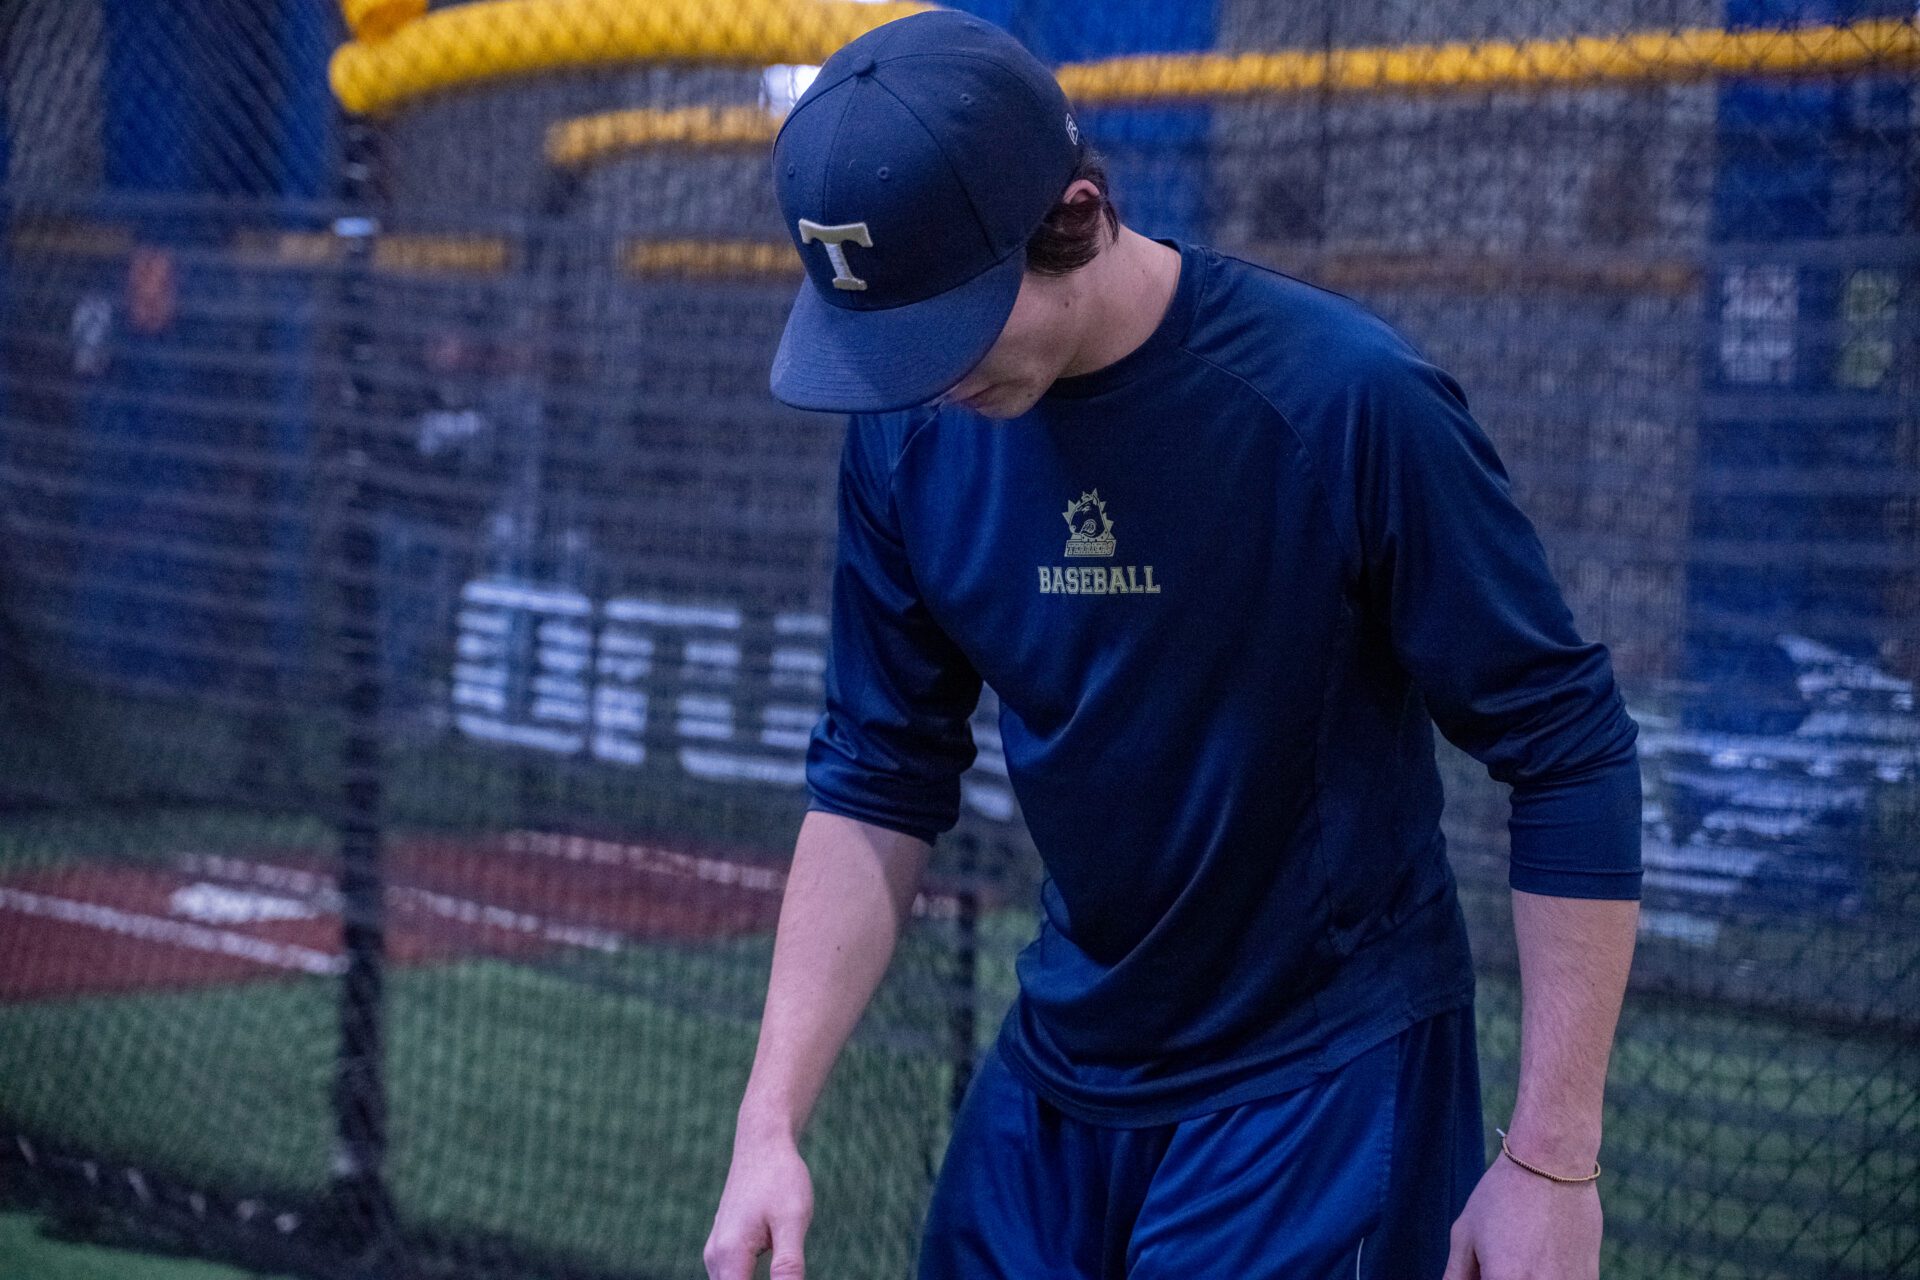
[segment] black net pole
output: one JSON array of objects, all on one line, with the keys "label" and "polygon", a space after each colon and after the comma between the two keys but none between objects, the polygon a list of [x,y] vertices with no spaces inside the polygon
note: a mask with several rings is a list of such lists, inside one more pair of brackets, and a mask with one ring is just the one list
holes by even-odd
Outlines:
[{"label": "black net pole", "polygon": [[978,985],[978,878],[980,873],[975,836],[961,837],[955,928],[955,975],[949,1017],[950,1041],[953,1069],[949,1103],[951,1114],[957,1114],[971,1081],[975,1056]]},{"label": "black net pole", "polygon": [[[562,336],[575,332],[564,282],[568,266],[565,221],[573,208],[579,181],[571,171],[557,166],[548,168],[540,181],[537,209],[526,225],[523,266],[529,295],[511,318],[513,378],[530,380],[531,421],[523,422],[526,437],[518,442],[509,510],[514,520],[509,567],[513,577],[585,588],[587,584],[574,576],[582,567],[566,552],[565,480],[556,483],[553,444],[556,435],[554,387],[572,385]],[[542,752],[522,751],[514,772],[516,820],[534,829],[551,829],[556,821],[563,821],[559,772]],[[536,681],[540,644],[537,631],[525,654],[529,667],[519,678]]]},{"label": "black net pole", "polygon": [[337,1133],[330,1184],[336,1242],[351,1262],[349,1276],[383,1280],[401,1274],[395,1211],[384,1175],[387,1134],[382,1038],[384,943],[380,715],[383,692],[379,656],[376,520],[380,489],[367,417],[372,390],[362,371],[372,357],[372,260],[378,222],[360,211],[375,208],[379,137],[373,126],[357,123],[348,126],[343,182],[345,204],[352,213],[336,221],[335,232],[343,240],[341,354],[345,363],[337,425],[327,452],[335,517],[338,703],[342,716],[340,809],[336,824],[344,970],[340,993],[340,1037],[332,1100]]}]

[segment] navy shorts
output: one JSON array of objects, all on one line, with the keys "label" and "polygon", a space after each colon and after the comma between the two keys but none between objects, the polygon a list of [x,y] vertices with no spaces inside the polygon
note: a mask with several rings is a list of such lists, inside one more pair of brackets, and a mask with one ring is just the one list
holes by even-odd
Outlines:
[{"label": "navy shorts", "polygon": [[987,1054],[962,1104],[931,1203],[920,1255],[919,1280],[1025,1280],[1037,1276],[1107,1280],[1231,1276],[1239,1280],[1438,1280],[1444,1271],[1450,1228],[1487,1165],[1472,1006],[1429,1017],[1299,1089],[1169,1124],[1140,1128],[1107,1127],[1070,1119],[1015,1077],[997,1052]]}]

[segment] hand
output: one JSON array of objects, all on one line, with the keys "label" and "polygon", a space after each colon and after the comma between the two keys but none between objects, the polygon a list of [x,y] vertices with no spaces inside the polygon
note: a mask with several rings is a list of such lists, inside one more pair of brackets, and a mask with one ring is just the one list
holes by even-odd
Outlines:
[{"label": "hand", "polygon": [[736,1140],[731,1166],[703,1257],[709,1280],[752,1280],[756,1259],[771,1248],[773,1254],[770,1273],[772,1280],[804,1280],[803,1240],[814,1209],[810,1173],[792,1141],[779,1138],[744,1143]]},{"label": "hand", "polygon": [[1521,1169],[1503,1154],[1484,1173],[1451,1231],[1449,1257],[1442,1280],[1598,1280],[1603,1215],[1596,1182],[1561,1184]]}]

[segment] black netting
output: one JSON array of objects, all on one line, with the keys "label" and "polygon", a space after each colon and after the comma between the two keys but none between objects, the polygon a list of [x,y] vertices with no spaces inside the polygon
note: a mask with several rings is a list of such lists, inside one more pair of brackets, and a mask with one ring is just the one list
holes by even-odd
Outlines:
[{"label": "black netting", "polygon": [[[812,63],[905,4],[349,3],[358,31],[320,0],[13,0],[0,4],[0,1146],[14,1200],[53,1212],[69,1233],[316,1275],[697,1276],[750,1060],[824,662],[840,423],[769,399],[766,369],[800,275],[767,183],[767,144]],[[1920,1276],[1920,475],[1920,177],[1912,6],[1858,2],[1222,0],[1217,5],[980,3],[1060,71],[1131,226],[1214,244],[1361,298],[1458,378],[1507,463],[1584,634],[1604,641],[1643,732],[1645,902],[1608,1093],[1605,1274],[1613,1278]],[[973,720],[980,754],[914,922],[805,1139],[817,1190],[813,1275],[906,1275],[955,1095],[1012,994],[1011,956],[1032,934],[1038,871],[1005,771],[991,689]],[[1487,1115],[1512,1107],[1519,1021],[1502,789],[1445,743],[1447,834],[1474,932]]]}]

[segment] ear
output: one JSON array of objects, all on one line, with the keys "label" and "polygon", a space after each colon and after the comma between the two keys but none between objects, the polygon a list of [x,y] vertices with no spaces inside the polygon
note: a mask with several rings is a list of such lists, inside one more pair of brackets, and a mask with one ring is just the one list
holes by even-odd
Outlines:
[{"label": "ear", "polygon": [[1062,203],[1078,203],[1099,198],[1099,189],[1092,181],[1082,178],[1073,182],[1062,193],[1060,199]]}]

